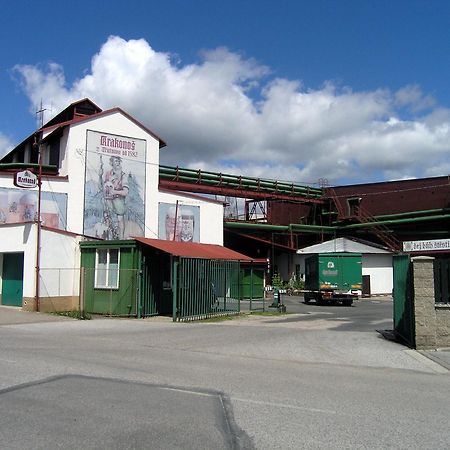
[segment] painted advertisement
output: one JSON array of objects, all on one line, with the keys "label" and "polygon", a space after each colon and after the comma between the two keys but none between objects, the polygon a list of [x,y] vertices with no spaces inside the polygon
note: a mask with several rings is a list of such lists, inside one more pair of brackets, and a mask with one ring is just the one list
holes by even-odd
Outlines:
[{"label": "painted advertisement", "polygon": [[[18,223],[35,221],[37,219],[38,203],[38,192],[24,189],[4,188],[0,188],[0,224],[11,223]],[[66,222],[67,212],[67,194],[48,192],[41,192],[41,221],[42,225],[54,228],[62,229],[66,229],[67,221]]]},{"label": "painted advertisement", "polygon": [[144,209],[145,193],[146,153],[146,140],[91,131],[87,131],[84,219],[84,235],[110,240],[125,239],[136,236],[144,236],[144,226],[145,213]]},{"label": "painted advertisement", "polygon": [[177,204],[159,203],[159,231],[158,229],[159,238],[165,240],[174,240],[180,242],[200,242],[200,206],[183,205]]}]

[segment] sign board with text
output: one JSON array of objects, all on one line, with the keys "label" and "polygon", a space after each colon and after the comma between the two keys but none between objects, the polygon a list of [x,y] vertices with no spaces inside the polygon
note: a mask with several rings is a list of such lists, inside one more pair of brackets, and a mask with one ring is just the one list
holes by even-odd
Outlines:
[{"label": "sign board with text", "polygon": [[450,251],[450,239],[437,239],[435,240],[429,240],[409,241],[403,242],[403,251],[408,252],[412,252],[435,251]]},{"label": "sign board with text", "polygon": [[30,171],[28,170],[24,170],[26,171],[20,171],[15,173],[14,178],[14,185],[18,187],[25,188],[35,188],[38,184],[38,179],[36,175]]}]

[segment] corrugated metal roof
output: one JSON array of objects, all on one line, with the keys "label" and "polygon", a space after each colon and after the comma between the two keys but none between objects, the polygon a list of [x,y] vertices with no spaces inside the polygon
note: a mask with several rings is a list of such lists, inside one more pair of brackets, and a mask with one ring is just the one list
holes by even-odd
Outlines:
[{"label": "corrugated metal roof", "polygon": [[309,254],[337,252],[363,253],[364,254],[387,254],[392,253],[378,247],[372,246],[353,240],[345,238],[338,238],[310,246],[297,250],[297,254]]},{"label": "corrugated metal roof", "polygon": [[188,243],[173,241],[135,237],[132,239],[175,256],[196,258],[200,258],[222,260],[235,260],[251,262],[252,258],[225,247],[219,245],[195,243]]}]

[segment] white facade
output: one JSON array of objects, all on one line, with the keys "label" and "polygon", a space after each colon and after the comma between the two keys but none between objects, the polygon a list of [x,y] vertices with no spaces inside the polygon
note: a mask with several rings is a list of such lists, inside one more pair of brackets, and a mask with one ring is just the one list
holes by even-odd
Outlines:
[{"label": "white facade", "polygon": [[[111,110],[80,117],[44,128],[42,133],[43,151],[43,164],[49,164],[49,143],[58,133],[59,143],[59,170],[57,176],[42,176],[43,199],[42,203],[48,214],[41,214],[41,219],[48,227],[42,231],[41,250],[41,273],[40,294],[44,297],[73,297],[78,295],[80,258],[79,245],[80,236],[100,237],[86,232],[87,184],[91,149],[87,137],[101,133],[135,141],[145,148],[145,169],[139,169],[143,175],[139,181],[143,191],[141,197],[143,223],[139,221],[141,233],[135,236],[165,239],[161,234],[160,204],[190,206],[198,216],[195,225],[197,242],[223,245],[223,207],[221,203],[196,196],[172,191],[159,191],[159,154],[161,141],[151,132],[121,110],[116,108]],[[24,261],[23,292],[24,304],[35,296],[36,236],[36,225],[33,221],[37,214],[36,199],[32,206],[23,206],[32,200],[21,200],[37,196],[37,189],[23,189],[13,186],[13,173],[1,172],[0,177],[0,295],[3,270],[3,253],[23,253]],[[30,161],[31,148],[28,144],[20,157],[13,152],[13,162]],[[100,159],[102,165],[111,164],[111,155],[105,153]],[[46,222],[53,215],[59,217],[58,227]],[[105,147],[97,147],[97,155],[104,151]],[[59,203],[49,201],[57,197],[61,199]],[[62,231],[51,231],[50,228],[58,228]],[[133,237],[131,233],[123,238]]]},{"label": "white facade", "polygon": [[[65,298],[68,304],[72,304],[72,297],[78,296],[80,283],[80,262],[79,243],[82,238],[78,236],[56,230],[41,228],[41,249],[39,258],[40,288],[40,296],[44,298]],[[22,288],[23,306],[33,309],[36,292],[37,241],[37,223],[28,223],[7,225],[0,227],[0,240],[1,244],[0,261],[0,293],[3,292],[3,273],[4,261],[9,254],[23,255],[23,283]]]},{"label": "white facade", "polygon": [[393,262],[391,254],[362,254],[362,276],[366,275],[370,276],[370,290],[372,295],[383,294],[392,294],[393,288]]}]

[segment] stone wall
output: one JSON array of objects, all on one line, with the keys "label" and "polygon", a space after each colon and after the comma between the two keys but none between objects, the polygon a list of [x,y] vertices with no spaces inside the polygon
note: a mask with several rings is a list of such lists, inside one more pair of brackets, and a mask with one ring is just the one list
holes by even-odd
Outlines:
[{"label": "stone wall", "polygon": [[434,276],[433,265],[434,257],[420,257],[412,258],[414,315],[415,319],[415,347],[418,349],[433,349],[443,347],[450,347],[450,305],[440,305],[435,303],[434,286]]}]

